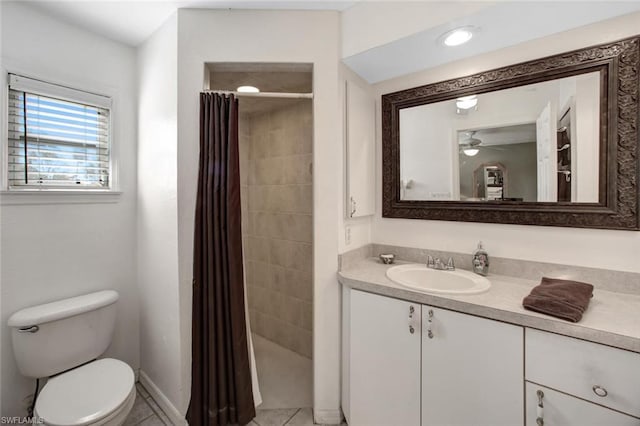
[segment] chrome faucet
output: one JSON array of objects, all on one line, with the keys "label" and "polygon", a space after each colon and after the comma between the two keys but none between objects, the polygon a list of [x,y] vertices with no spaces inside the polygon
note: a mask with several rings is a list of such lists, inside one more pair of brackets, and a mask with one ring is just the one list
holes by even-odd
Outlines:
[{"label": "chrome faucet", "polygon": [[454,271],[455,269],[453,258],[449,257],[449,258],[445,264],[440,258],[436,257],[435,258],[428,254],[427,258],[427,262],[426,266],[431,269],[447,271]]}]

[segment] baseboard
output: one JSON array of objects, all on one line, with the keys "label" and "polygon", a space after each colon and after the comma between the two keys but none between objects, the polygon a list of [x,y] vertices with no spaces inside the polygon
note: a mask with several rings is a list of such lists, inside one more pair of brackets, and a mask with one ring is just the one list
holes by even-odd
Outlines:
[{"label": "baseboard", "polygon": [[314,423],[319,424],[329,424],[333,425],[333,424],[337,425],[341,424],[342,418],[341,409],[333,410],[325,410],[313,409],[314,419]]},{"label": "baseboard", "polygon": [[153,399],[168,417],[175,426],[186,426],[188,424],[184,417],[167,397],[163,393],[144,371],[140,370],[139,373],[139,379],[141,383],[149,393]]}]

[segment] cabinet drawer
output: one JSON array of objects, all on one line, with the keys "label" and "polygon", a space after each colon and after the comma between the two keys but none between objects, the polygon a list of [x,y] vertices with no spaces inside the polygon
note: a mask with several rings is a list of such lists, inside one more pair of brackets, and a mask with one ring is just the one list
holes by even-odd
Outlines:
[{"label": "cabinet drawer", "polygon": [[635,416],[640,417],[640,354],[550,333],[530,329],[526,329],[525,342],[525,376],[526,380],[571,394],[579,397]]},{"label": "cabinet drawer", "polygon": [[[640,426],[640,419],[635,418],[589,402],[534,384],[526,382],[526,426],[538,426],[537,419],[540,413],[546,426]],[[543,391],[543,408],[539,414],[538,410],[538,391]]]}]

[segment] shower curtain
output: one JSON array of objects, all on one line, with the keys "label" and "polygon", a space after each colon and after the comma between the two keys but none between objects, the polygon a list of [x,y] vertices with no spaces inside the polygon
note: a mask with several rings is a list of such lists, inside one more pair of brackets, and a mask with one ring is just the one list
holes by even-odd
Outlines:
[{"label": "shower curtain", "polygon": [[192,373],[191,398],[186,418],[191,426],[211,425],[246,424],[255,416],[254,385],[255,369],[246,310],[246,297],[244,281],[240,199],[240,180],[238,146],[238,102],[235,97],[208,93],[200,93],[200,152],[194,240],[192,339]]}]

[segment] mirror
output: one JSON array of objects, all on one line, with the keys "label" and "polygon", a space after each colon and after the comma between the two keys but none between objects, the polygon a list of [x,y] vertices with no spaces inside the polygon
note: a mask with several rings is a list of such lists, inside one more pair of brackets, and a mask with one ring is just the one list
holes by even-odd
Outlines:
[{"label": "mirror", "polygon": [[633,38],[460,78],[382,95],[383,146],[383,217],[394,217],[625,229],[638,229],[637,198],[637,116],[638,38]]},{"label": "mirror", "polygon": [[[591,72],[522,86],[401,109],[399,119],[399,130],[401,185],[401,200],[456,200],[482,202],[502,201],[599,203],[600,94],[601,72]],[[482,164],[501,163],[500,184],[487,182],[493,178],[485,173],[478,177],[476,171]],[[509,179],[503,177],[508,171]]]}]

